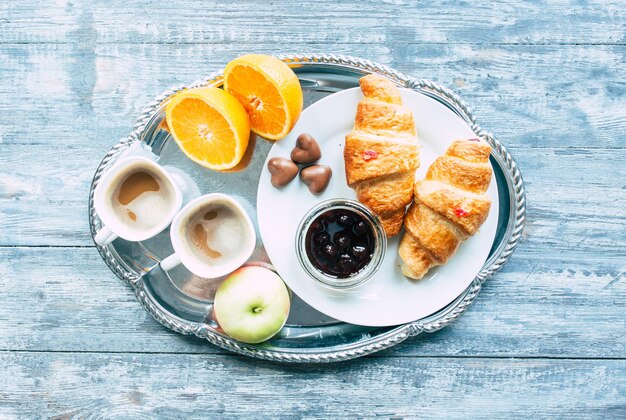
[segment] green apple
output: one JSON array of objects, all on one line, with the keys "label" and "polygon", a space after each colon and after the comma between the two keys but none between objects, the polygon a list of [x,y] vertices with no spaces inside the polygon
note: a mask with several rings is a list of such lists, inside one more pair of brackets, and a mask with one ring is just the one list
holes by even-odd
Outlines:
[{"label": "green apple", "polygon": [[272,337],[280,331],[287,319],[290,307],[290,300],[288,290],[280,277],[269,269],[257,266],[247,266],[240,268],[229,275],[216,291],[214,302],[214,314],[219,324],[226,334],[235,339],[247,343],[259,343]]}]

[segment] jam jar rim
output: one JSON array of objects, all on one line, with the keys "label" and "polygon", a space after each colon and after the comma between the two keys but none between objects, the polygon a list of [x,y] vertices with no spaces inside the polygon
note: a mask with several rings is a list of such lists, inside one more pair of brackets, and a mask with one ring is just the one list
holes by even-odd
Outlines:
[{"label": "jam jar rim", "polygon": [[[387,247],[387,237],[379,218],[364,205],[355,200],[335,198],[324,201],[309,209],[298,225],[295,244],[298,261],[306,273],[319,284],[334,290],[342,290],[351,289],[364,284],[373,277],[380,267],[385,256]],[[352,211],[360,215],[372,229],[374,247],[372,257],[369,263],[353,276],[342,278],[334,277],[323,272],[311,262],[306,250],[306,242],[307,233],[312,223],[323,213],[327,211],[342,209]]]}]

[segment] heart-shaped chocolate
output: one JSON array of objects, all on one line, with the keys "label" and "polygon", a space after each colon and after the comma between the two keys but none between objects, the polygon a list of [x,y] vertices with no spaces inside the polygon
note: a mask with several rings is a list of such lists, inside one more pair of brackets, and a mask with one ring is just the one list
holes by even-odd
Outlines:
[{"label": "heart-shaped chocolate", "polygon": [[328,185],[332,175],[332,171],[331,168],[325,165],[318,165],[314,165],[303,168],[300,172],[300,178],[304,183],[308,185],[310,192],[317,195],[322,193]]},{"label": "heart-shaped chocolate", "polygon": [[298,173],[299,167],[292,161],[282,157],[274,157],[268,161],[268,169],[271,175],[271,182],[274,187],[279,188],[283,187],[290,183],[295,178]]},{"label": "heart-shaped chocolate", "polygon": [[315,139],[308,134],[304,133],[298,136],[295,146],[291,153],[291,158],[294,162],[302,164],[309,164],[318,161],[321,157],[321,151],[319,146]]}]

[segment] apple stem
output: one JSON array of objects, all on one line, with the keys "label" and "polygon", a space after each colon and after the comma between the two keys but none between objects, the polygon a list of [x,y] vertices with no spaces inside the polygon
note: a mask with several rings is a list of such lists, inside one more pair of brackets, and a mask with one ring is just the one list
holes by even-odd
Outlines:
[{"label": "apple stem", "polygon": [[262,310],[263,309],[259,307],[255,307],[252,309],[253,313],[260,313]]}]

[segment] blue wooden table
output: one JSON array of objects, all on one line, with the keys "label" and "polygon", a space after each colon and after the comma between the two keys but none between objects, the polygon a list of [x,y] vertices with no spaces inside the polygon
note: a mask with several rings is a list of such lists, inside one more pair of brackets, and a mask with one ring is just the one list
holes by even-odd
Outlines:
[{"label": "blue wooden table", "polygon": [[[539,2],[429,2],[417,5],[402,1],[264,2],[235,0],[212,4],[204,1],[3,1],[0,8],[0,418],[97,415],[109,417],[214,417],[218,414],[245,417],[508,417],[626,418],[626,7],[623,0]],[[197,80],[243,53],[319,52],[355,55],[390,65],[401,71],[448,85],[471,105],[481,124],[506,143],[518,161],[527,182],[528,222],[524,240],[504,270],[488,281],[473,307],[456,323],[438,333],[419,336],[393,349],[357,360],[326,366],[279,365],[230,354],[197,339],[180,336],[160,326],[140,307],[130,289],[109,271],[93,246],[87,224],[87,197],[91,178],[102,157],[117,140],[128,133],[135,118],[154,95],[175,84]]]}]

